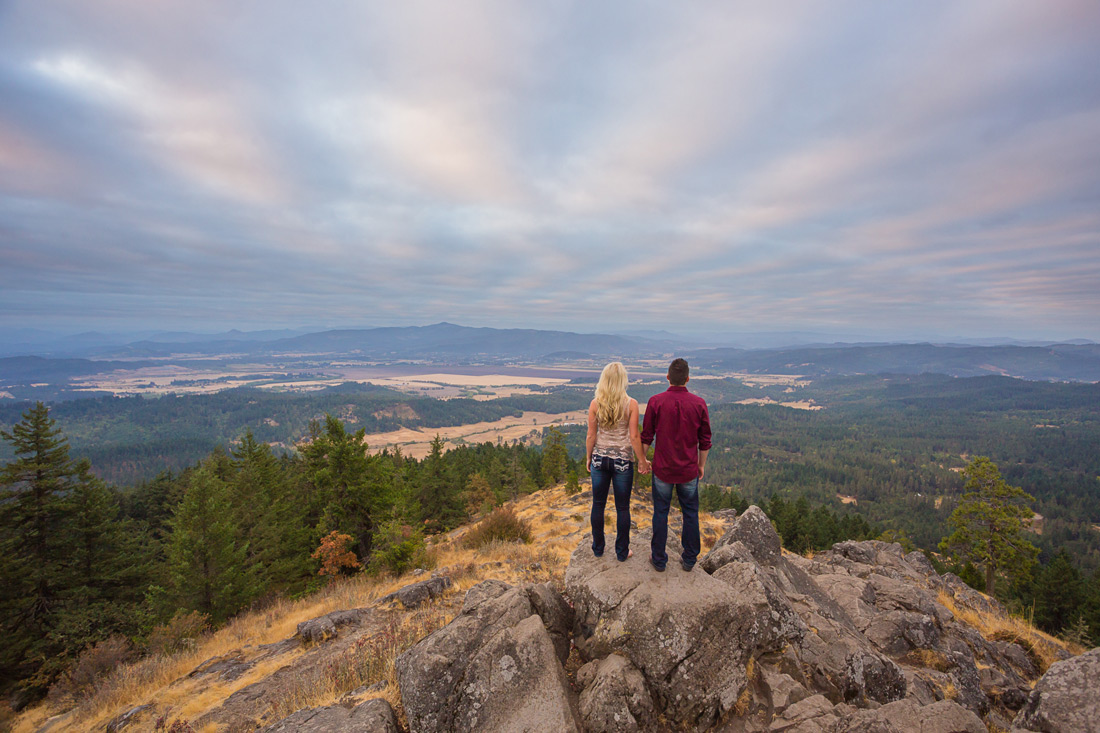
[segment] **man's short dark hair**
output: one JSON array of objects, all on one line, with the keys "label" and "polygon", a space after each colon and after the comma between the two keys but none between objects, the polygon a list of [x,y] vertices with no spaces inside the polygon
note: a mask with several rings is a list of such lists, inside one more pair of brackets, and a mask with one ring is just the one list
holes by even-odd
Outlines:
[{"label": "man's short dark hair", "polygon": [[689,366],[686,360],[682,358],[676,358],[671,363],[668,370],[668,379],[670,383],[675,386],[682,386],[687,383],[689,376]]}]

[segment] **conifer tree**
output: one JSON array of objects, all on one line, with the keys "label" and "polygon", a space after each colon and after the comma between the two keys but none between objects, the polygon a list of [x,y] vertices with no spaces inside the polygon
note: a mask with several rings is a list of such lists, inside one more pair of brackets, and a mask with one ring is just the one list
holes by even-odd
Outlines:
[{"label": "conifer tree", "polygon": [[393,499],[386,473],[391,467],[385,459],[369,456],[364,429],[349,434],[340,421],[327,414],[323,430],[318,425],[312,430],[313,439],[304,451],[310,480],[322,508],[322,515],[315,530],[316,540],[334,530],[353,536],[361,563],[370,560],[373,535],[382,512],[392,504]]},{"label": "conifer tree", "polygon": [[41,690],[51,682],[71,656],[85,645],[133,623],[126,601],[133,601],[135,578],[123,576],[127,567],[143,568],[144,564],[125,554],[126,539],[114,495],[91,474],[88,462],[70,459],[68,442],[41,401],[22,415],[23,419],[10,432],[0,431],[0,437],[11,444],[17,459],[0,469],[0,582],[4,587],[0,608],[6,627],[0,637],[0,661],[7,673],[24,679],[28,686]]},{"label": "conifer tree", "polygon": [[495,496],[486,478],[479,472],[474,472],[469,476],[465,493],[466,511],[470,517],[490,509],[495,505]]},{"label": "conifer tree", "polygon": [[541,461],[541,471],[545,484],[554,485],[561,482],[565,477],[568,460],[568,454],[564,444],[564,436],[561,431],[553,427],[548,427],[545,433]]},{"label": "conifer tree", "polygon": [[1055,556],[1038,574],[1035,584],[1035,621],[1041,627],[1051,633],[1059,633],[1068,628],[1079,614],[1080,607],[1085,598],[1085,587],[1078,570],[1074,567],[1068,552],[1063,548]]},{"label": "conifer tree", "polygon": [[241,540],[234,518],[228,485],[216,474],[216,464],[207,460],[191,473],[185,494],[171,522],[172,529],[168,549],[168,561],[172,590],[177,604],[207,614],[215,621],[222,621],[248,603],[258,590],[247,562],[248,545]]},{"label": "conifer tree", "polygon": [[955,530],[941,541],[940,548],[945,551],[952,551],[983,569],[986,593],[992,595],[997,574],[1004,571],[1014,576],[1024,572],[1034,563],[1038,550],[1027,540],[1024,522],[1033,515],[1029,503],[1035,499],[1018,487],[1009,486],[1003,479],[996,465],[988,457],[980,456],[973,459],[964,471],[966,493],[947,521]]},{"label": "conifer tree", "polygon": [[427,525],[439,529],[448,529],[460,523],[464,516],[463,492],[465,487],[458,485],[449,474],[447,464],[443,457],[443,441],[437,434],[432,442],[429,454],[422,463],[419,490],[417,494],[422,514]]},{"label": "conifer tree", "polygon": [[128,634],[136,631],[139,621],[134,612],[140,604],[152,562],[147,535],[133,521],[121,519],[117,497],[111,489],[90,474],[87,461],[77,464],[83,479],[74,486],[68,498],[72,514],[67,529],[70,552],[64,593],[73,601],[65,605],[63,628],[70,646],[77,649],[115,634]]}]

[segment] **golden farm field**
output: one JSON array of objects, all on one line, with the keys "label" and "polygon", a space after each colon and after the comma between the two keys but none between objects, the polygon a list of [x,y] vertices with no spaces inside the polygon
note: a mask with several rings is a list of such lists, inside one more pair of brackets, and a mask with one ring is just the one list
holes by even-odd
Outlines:
[{"label": "golden farm field", "polygon": [[571,412],[556,414],[540,412],[525,412],[519,417],[509,417],[498,420],[450,427],[419,429],[404,428],[396,431],[366,435],[366,440],[371,451],[376,452],[389,448],[399,447],[404,455],[421,458],[429,454],[432,441],[437,434],[444,442],[444,451],[465,443],[475,443],[519,440],[533,443],[539,443],[542,429],[549,426],[585,422],[587,411],[581,410]]},{"label": "golden farm field", "polygon": [[[484,400],[532,393],[531,388],[561,385],[576,377],[590,375],[587,370],[522,367],[508,367],[497,373],[486,367],[435,368],[430,370],[421,365],[377,366],[331,363],[318,365],[292,366],[257,363],[210,366],[189,365],[182,362],[97,373],[73,380],[74,388],[85,391],[105,391],[120,395],[160,396],[167,394],[206,394],[239,387],[252,387],[279,392],[310,392],[350,382],[382,386],[415,395],[444,399],[463,397]],[[599,373],[592,373],[593,382]]]}]

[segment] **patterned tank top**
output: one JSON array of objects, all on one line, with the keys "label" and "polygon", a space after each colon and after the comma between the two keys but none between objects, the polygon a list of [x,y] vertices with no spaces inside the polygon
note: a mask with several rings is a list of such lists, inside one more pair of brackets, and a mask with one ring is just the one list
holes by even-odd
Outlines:
[{"label": "patterned tank top", "polygon": [[634,455],[629,436],[629,397],[626,397],[624,404],[623,416],[619,423],[610,428],[597,424],[597,433],[595,445],[593,449],[593,455],[615,459],[634,460]]}]

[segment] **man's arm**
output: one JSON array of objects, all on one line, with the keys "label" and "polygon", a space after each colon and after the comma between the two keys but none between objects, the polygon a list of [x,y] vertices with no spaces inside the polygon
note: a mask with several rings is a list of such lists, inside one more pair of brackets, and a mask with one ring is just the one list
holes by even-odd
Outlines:
[{"label": "man's arm", "polygon": [[655,428],[657,408],[652,398],[651,398],[644,413],[643,426],[640,438],[643,445],[648,447],[653,443],[655,432]]},{"label": "man's arm", "polygon": [[705,470],[705,466],[708,454],[712,444],[712,438],[711,429],[709,421],[709,413],[707,407],[704,402],[702,409],[702,413],[700,423],[697,434],[698,442],[698,457],[699,479],[702,480]]}]

